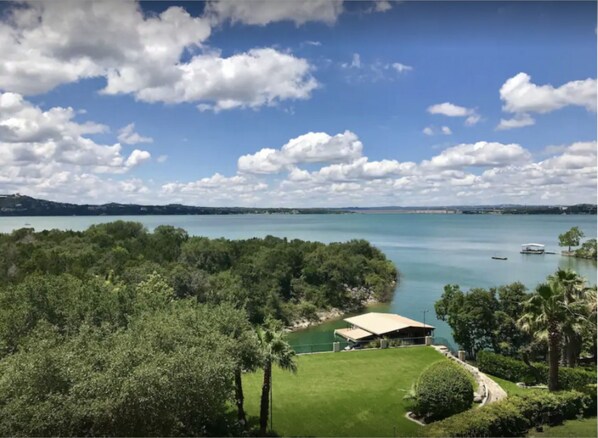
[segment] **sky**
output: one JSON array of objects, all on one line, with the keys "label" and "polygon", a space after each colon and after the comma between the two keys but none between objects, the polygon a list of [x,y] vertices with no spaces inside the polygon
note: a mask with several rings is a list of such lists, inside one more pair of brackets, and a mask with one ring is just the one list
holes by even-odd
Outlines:
[{"label": "sky", "polygon": [[17,193],[63,202],[90,203],[111,202],[265,207],[430,206],[491,204],[552,204],[597,203],[597,95],[597,2],[510,2],[271,0],[188,2],[56,1],[0,3],[0,193]]}]

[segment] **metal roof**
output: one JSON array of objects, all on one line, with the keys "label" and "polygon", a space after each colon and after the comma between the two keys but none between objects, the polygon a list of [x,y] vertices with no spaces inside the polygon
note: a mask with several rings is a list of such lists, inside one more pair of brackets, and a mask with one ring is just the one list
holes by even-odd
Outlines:
[{"label": "metal roof", "polygon": [[365,330],[357,328],[356,329],[347,328],[343,329],[336,329],[334,333],[350,340],[357,341],[364,339],[368,337],[373,336],[373,334]]},{"label": "metal roof", "polygon": [[397,314],[371,312],[360,315],[344,319],[347,322],[366,331],[377,335],[381,335],[410,327],[435,329],[432,325],[425,324]]}]

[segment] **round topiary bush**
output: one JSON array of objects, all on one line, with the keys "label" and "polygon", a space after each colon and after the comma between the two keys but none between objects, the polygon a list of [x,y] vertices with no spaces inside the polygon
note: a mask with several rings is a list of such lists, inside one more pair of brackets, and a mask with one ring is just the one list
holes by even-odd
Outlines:
[{"label": "round topiary bush", "polygon": [[413,412],[426,421],[440,420],[470,408],[473,402],[473,383],[469,373],[457,364],[445,360],[434,363],[426,368],[419,377],[415,387],[414,404]]}]

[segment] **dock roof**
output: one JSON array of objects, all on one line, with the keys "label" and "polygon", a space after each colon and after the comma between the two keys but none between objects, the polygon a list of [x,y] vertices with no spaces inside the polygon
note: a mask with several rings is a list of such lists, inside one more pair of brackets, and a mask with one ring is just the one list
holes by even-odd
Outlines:
[{"label": "dock roof", "polygon": [[387,333],[393,332],[410,327],[425,328],[434,329],[434,327],[397,314],[385,313],[372,312],[344,319],[343,320],[359,328],[371,333],[378,335],[383,335]]},{"label": "dock roof", "polygon": [[339,335],[347,339],[354,341],[359,341],[369,337],[373,336],[373,334],[365,330],[357,328],[352,329],[350,328],[343,329],[336,329],[335,334]]}]

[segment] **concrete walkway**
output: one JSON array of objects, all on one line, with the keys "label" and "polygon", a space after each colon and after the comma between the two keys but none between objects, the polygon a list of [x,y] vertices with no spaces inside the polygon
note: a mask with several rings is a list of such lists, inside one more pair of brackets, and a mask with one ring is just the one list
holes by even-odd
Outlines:
[{"label": "concrete walkway", "polygon": [[478,390],[475,392],[480,402],[479,406],[483,406],[487,403],[492,403],[498,401],[507,397],[507,393],[493,380],[477,368],[453,356],[447,348],[443,346],[432,346],[438,351],[465,368],[469,372],[474,376],[478,385]]}]

